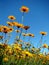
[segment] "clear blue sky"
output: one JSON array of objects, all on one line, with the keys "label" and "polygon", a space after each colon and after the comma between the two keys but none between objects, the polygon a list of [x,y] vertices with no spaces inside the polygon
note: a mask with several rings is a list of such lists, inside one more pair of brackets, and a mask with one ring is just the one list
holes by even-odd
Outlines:
[{"label": "clear blue sky", "polygon": [[[7,16],[8,17],[10,15],[14,15],[16,17],[16,21],[17,21],[21,23],[21,20],[22,14],[19,9],[22,5],[23,7],[23,5],[28,7],[29,9],[29,11],[26,15],[25,13],[24,20],[24,25],[29,25],[30,26],[30,30],[29,28],[28,32],[35,34],[35,38],[33,39],[32,39],[35,45],[36,44],[38,43],[39,45],[38,41],[39,42],[41,35],[38,33],[41,31],[46,31],[47,32],[47,36],[44,37],[44,40],[46,40],[45,44],[46,42],[49,46],[49,0],[0,0],[0,24],[6,25],[6,23],[8,20]],[[13,40],[13,39],[14,38],[10,39]],[[16,34],[12,34],[14,35]],[[13,37],[14,37],[15,36],[13,36]],[[12,44],[12,41],[11,42]]]}]

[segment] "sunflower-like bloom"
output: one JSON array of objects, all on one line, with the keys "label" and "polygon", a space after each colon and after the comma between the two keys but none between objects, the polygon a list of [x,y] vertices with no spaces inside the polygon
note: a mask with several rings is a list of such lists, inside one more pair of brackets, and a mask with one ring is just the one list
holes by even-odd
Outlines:
[{"label": "sunflower-like bloom", "polygon": [[12,32],[14,29],[13,28],[9,28],[8,32]]},{"label": "sunflower-like bloom", "polygon": [[26,35],[33,37],[34,37],[34,34],[29,33]]},{"label": "sunflower-like bloom", "polygon": [[6,23],[10,26],[13,26],[12,22],[8,22]]},{"label": "sunflower-like bloom", "polygon": [[9,19],[13,20],[17,19],[13,16],[8,16]]},{"label": "sunflower-like bloom", "polygon": [[40,34],[45,35],[48,33],[46,32],[42,32],[44,31],[40,32]]},{"label": "sunflower-like bloom", "polygon": [[13,22],[11,23],[15,26],[17,26],[18,22]]},{"label": "sunflower-like bloom", "polygon": [[13,46],[14,50],[19,51],[21,50],[20,45],[18,44],[14,44]]},{"label": "sunflower-like bloom", "polygon": [[44,43],[43,48],[48,48],[48,46],[49,45],[45,44]]},{"label": "sunflower-like bloom", "polygon": [[26,14],[29,10],[29,8],[25,6],[22,6],[20,9],[21,12],[26,12]]},{"label": "sunflower-like bloom", "polygon": [[23,26],[24,29],[27,30],[31,27],[28,26]]},{"label": "sunflower-like bloom", "polygon": [[2,61],[7,62],[8,60],[8,58],[6,57],[2,59],[4,60]]},{"label": "sunflower-like bloom", "polygon": [[9,29],[7,26],[2,26],[3,30],[4,33],[8,33]]},{"label": "sunflower-like bloom", "polygon": [[14,30],[18,33],[21,31],[19,30]]},{"label": "sunflower-like bloom", "polygon": [[23,52],[22,50],[22,54],[23,54],[27,57],[33,57],[32,53],[31,53],[28,51],[24,50]]},{"label": "sunflower-like bloom", "polygon": [[23,26],[23,24],[19,24],[19,22],[16,26],[18,27],[16,28],[22,28]]}]

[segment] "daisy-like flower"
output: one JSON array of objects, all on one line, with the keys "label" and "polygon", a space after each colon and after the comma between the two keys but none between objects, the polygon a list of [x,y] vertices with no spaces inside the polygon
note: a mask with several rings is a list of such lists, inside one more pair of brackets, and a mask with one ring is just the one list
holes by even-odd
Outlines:
[{"label": "daisy-like flower", "polygon": [[9,28],[9,31],[7,32],[11,32],[15,29],[12,28]]},{"label": "daisy-like flower", "polygon": [[8,58],[6,57],[4,58],[3,59],[4,62],[8,62]]},{"label": "daisy-like flower", "polygon": [[16,28],[22,28],[23,26],[23,24],[19,24],[19,22],[16,26],[18,27]]},{"label": "daisy-like flower", "polygon": [[45,35],[48,33],[46,32],[42,32],[44,31],[40,32],[40,34]]},{"label": "daisy-like flower", "polygon": [[13,22],[11,23],[15,26],[17,26],[18,22]]},{"label": "daisy-like flower", "polygon": [[20,9],[21,12],[26,12],[26,14],[29,10],[29,8],[25,6],[22,6]]},{"label": "daisy-like flower", "polygon": [[19,30],[14,30],[18,33],[21,31]]},{"label": "daisy-like flower", "polygon": [[24,29],[27,30],[31,27],[28,26],[23,26]]},{"label": "daisy-like flower", "polygon": [[8,22],[6,23],[10,26],[13,26],[12,22]]},{"label": "daisy-like flower", "polygon": [[43,48],[48,48],[48,46],[49,45],[45,44],[44,43]]},{"label": "daisy-like flower", "polygon": [[24,50],[23,52],[22,50],[22,54],[23,54],[27,57],[32,57],[33,56],[32,53],[31,53],[28,51]]},{"label": "daisy-like flower", "polygon": [[13,16],[8,16],[9,19],[13,20],[17,19]]},{"label": "daisy-like flower", "polygon": [[29,33],[26,35],[33,37],[34,37],[34,34]]},{"label": "daisy-like flower", "polygon": [[9,29],[7,26],[2,26],[3,30],[2,32],[7,33],[8,33]]}]

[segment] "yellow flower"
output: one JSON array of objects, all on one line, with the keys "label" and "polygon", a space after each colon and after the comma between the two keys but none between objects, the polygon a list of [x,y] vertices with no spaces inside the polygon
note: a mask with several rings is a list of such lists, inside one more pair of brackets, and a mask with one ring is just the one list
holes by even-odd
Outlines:
[{"label": "yellow flower", "polygon": [[17,19],[13,16],[8,16],[9,19],[13,20]]},{"label": "yellow flower", "polygon": [[23,26],[23,24],[19,24],[19,22],[16,26],[19,28],[22,28]]},{"label": "yellow flower", "polygon": [[34,37],[34,34],[28,33],[28,36]]},{"label": "yellow flower", "polygon": [[15,29],[12,28],[9,28],[9,31],[7,32],[11,32]]},{"label": "yellow flower", "polygon": [[4,58],[3,59],[4,62],[8,62],[8,58],[6,57]]},{"label": "yellow flower", "polygon": [[15,27],[18,23],[19,22],[12,22],[12,23]]},{"label": "yellow flower", "polygon": [[45,35],[48,33],[42,31],[41,33],[40,31],[40,34]]},{"label": "yellow flower", "polygon": [[7,33],[8,33],[9,28],[6,26],[2,26],[3,30],[2,32]]},{"label": "yellow flower", "polygon": [[6,23],[10,26],[13,26],[12,22],[8,22]]},{"label": "yellow flower", "polygon": [[43,48],[48,48],[48,46],[49,45],[45,44],[44,43]]},{"label": "yellow flower", "polygon": [[23,26],[24,29],[27,30],[31,27],[28,26]]},{"label": "yellow flower", "polygon": [[24,50],[23,52],[22,50],[22,54],[23,54],[28,57],[32,57],[33,56],[32,53],[31,53],[28,51]]},{"label": "yellow flower", "polygon": [[21,49],[19,44],[15,44],[13,45],[14,49],[18,51],[19,50],[20,52]]},{"label": "yellow flower", "polygon": [[10,47],[8,44],[7,49],[12,49],[11,46]]},{"label": "yellow flower", "polygon": [[18,33],[21,31],[19,30],[14,30]]},{"label": "yellow flower", "polygon": [[29,8],[25,6],[22,6],[20,9],[21,12],[26,12],[26,14],[29,10]]}]

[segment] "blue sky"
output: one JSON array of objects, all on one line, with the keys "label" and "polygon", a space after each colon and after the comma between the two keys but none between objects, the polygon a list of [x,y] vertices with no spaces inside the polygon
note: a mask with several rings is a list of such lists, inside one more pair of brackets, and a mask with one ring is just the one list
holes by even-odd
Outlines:
[{"label": "blue sky", "polygon": [[[47,36],[44,37],[44,41],[42,42],[46,41],[44,42],[47,43],[49,46],[49,0],[0,0],[0,24],[6,25],[6,23],[8,20],[7,16],[8,17],[10,15],[14,15],[16,17],[16,21],[19,21],[17,22],[22,23],[21,17],[22,19],[22,13],[20,11],[20,7],[23,6],[23,5],[28,7],[29,8],[29,12],[27,13],[25,13],[24,18],[24,25],[29,25],[30,27],[31,28],[27,31],[30,33],[31,33],[35,34],[35,38],[30,40],[33,41],[33,42],[35,45],[40,43],[39,42],[41,35],[39,33],[40,31],[44,31],[47,32]],[[13,37],[11,37],[11,40],[13,40],[15,34],[13,32]],[[12,42],[13,41],[9,42],[12,43]]]}]

